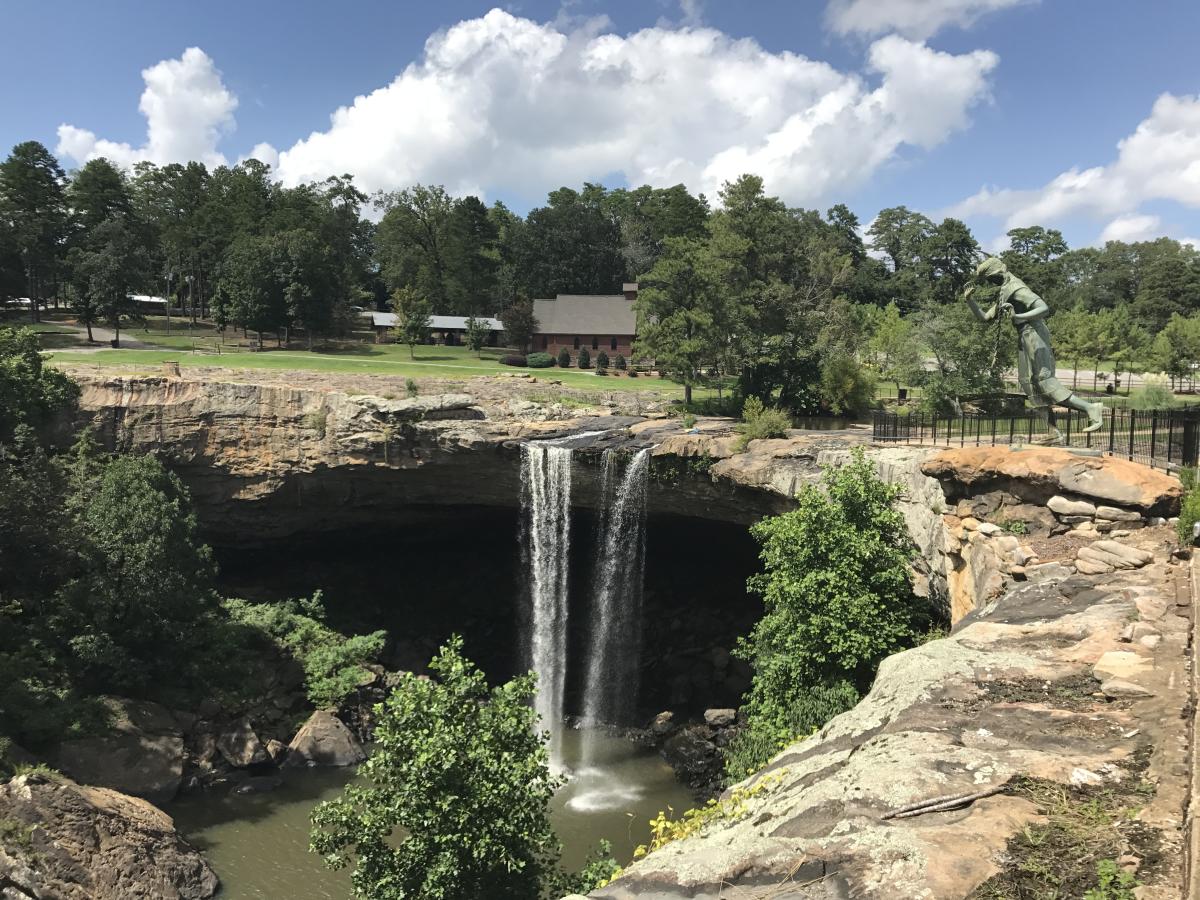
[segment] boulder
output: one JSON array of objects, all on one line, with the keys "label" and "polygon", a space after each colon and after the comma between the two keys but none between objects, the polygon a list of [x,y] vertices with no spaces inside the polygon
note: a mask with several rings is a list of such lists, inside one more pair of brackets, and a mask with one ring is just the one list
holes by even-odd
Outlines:
[{"label": "boulder", "polygon": [[737,716],[737,710],[730,708],[707,709],[704,714],[705,724],[713,728],[722,728],[730,726],[736,722]]},{"label": "boulder", "polygon": [[666,735],[675,730],[674,716],[671,711],[663,711],[656,715],[650,726],[650,731],[655,735],[661,736]]},{"label": "boulder", "polygon": [[148,802],[105,788],[79,785],[69,780],[32,775],[19,776],[0,786],[0,818],[27,833],[27,841],[6,841],[0,848],[0,897],[9,898],[55,898],[61,900],[204,900],[217,894],[219,879],[200,853],[178,836],[171,818]]},{"label": "boulder", "polygon": [[328,710],[318,710],[311,715],[289,744],[287,761],[289,765],[306,765],[343,766],[356,764],[366,759],[366,754],[350,729]]},{"label": "boulder", "polygon": [[1082,500],[1073,500],[1061,495],[1056,495],[1045,504],[1051,511],[1060,516],[1069,517],[1086,517],[1090,518],[1096,515],[1097,507],[1090,502]]},{"label": "boulder", "polygon": [[56,767],[80,782],[109,788],[157,803],[163,803],[173,798],[180,788],[183,773],[184,741],[175,719],[166,708],[155,703],[117,698],[105,698],[111,717],[109,730],[105,733],[63,742],[51,756]]},{"label": "boulder", "polygon": [[266,751],[272,763],[277,765],[281,764],[288,751],[287,745],[276,739],[270,739],[266,745]]},{"label": "boulder", "polygon": [[1069,494],[1117,507],[1132,508],[1151,515],[1172,515],[1178,508],[1183,489],[1177,479],[1137,463],[1112,457],[1083,457],[1058,448],[1026,448],[1017,450],[1001,447],[969,447],[945,450],[929,458],[921,466],[923,473],[940,481],[950,497],[969,495],[1002,489],[1028,502],[1045,502],[1056,495]]},{"label": "boulder", "polygon": [[1152,696],[1153,692],[1139,685],[1127,680],[1118,678],[1112,678],[1102,683],[1100,688],[1106,697],[1113,699],[1133,699]]},{"label": "boulder", "polygon": [[271,761],[266,748],[255,733],[248,719],[243,717],[224,730],[217,739],[216,745],[218,750],[228,763],[236,768],[242,768]]}]

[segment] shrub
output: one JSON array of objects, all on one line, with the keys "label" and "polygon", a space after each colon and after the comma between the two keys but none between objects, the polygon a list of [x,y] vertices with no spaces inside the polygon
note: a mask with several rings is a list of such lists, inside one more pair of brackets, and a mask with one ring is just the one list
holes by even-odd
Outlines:
[{"label": "shrub", "polygon": [[1143,373],[1143,384],[1131,392],[1129,399],[1130,406],[1136,409],[1142,410],[1170,408],[1175,405],[1176,400],[1170,385],[1170,377],[1164,373]]},{"label": "shrub", "polygon": [[737,446],[738,450],[744,450],[751,440],[786,437],[792,425],[791,418],[787,412],[777,407],[766,407],[758,397],[749,397],[744,402],[742,414],[743,422],[737,426],[740,436]]},{"label": "shrub", "polygon": [[598,370],[603,370],[608,368],[610,360],[607,354],[604,350],[600,350],[597,355],[596,360],[596,366]]},{"label": "shrub", "polygon": [[1198,481],[1196,468],[1186,467],[1180,471],[1180,476],[1185,492],[1182,499],[1177,527],[1177,533],[1180,544],[1184,546],[1191,546],[1194,540],[1193,533],[1195,523],[1200,521],[1200,488]]},{"label": "shrub", "polygon": [[689,412],[682,417],[682,425],[685,430],[690,430],[696,426],[696,416]]},{"label": "shrub", "polygon": [[614,367],[618,370],[626,371],[627,365],[627,361],[623,355],[618,354],[615,358],[614,363]]},{"label": "shrub", "polygon": [[409,398],[414,398],[418,396],[419,392],[419,388],[416,382],[411,378],[407,378],[405,385],[406,393]]},{"label": "shrub", "polygon": [[525,367],[527,364],[527,357],[521,354],[508,354],[501,357],[499,362],[503,365],[518,367]]},{"label": "shrub", "polygon": [[823,719],[853,704],[857,692],[867,688],[881,659],[914,643],[929,624],[928,608],[913,596],[908,569],[915,552],[902,515],[895,507],[901,488],[883,481],[859,448],[848,465],[826,470],[821,486],[807,485],[800,489],[795,510],[760,521],[751,531],[760,544],[763,572],[748,580],[750,590],[763,596],[765,613],[749,636],[740,640],[734,654],[754,665],[752,686],[744,707],[751,732],[726,759],[729,770],[735,778],[765,762],[780,745],[823,724]]},{"label": "shrub", "polygon": [[636,368],[630,368],[627,373],[629,378],[634,378],[638,377],[638,372]]},{"label": "shrub", "polygon": [[[531,703],[536,689],[532,672],[490,689],[482,672],[462,656],[462,639],[455,635],[429,664],[429,679],[406,672],[388,698],[376,708],[376,745],[355,782],[345,788],[342,797],[319,804],[312,814],[311,846],[333,868],[352,866],[352,895],[361,898],[532,898],[562,895],[554,890],[560,846],[549,821],[548,804],[563,781],[550,772],[546,750]],[[403,841],[390,840],[397,828],[406,832]]]},{"label": "shrub", "polygon": [[527,365],[531,368],[548,368],[554,366],[554,359],[550,354],[543,352],[535,352],[530,354],[526,357]]},{"label": "shrub", "polygon": [[581,348],[578,354],[578,367],[581,369],[587,369],[591,368],[591,360],[589,351],[585,348]]},{"label": "shrub", "polygon": [[559,368],[571,368],[571,356],[570,351],[564,347],[559,350],[557,360]]},{"label": "shrub", "polygon": [[823,404],[835,415],[862,413],[870,407],[874,401],[875,383],[873,376],[853,357],[847,354],[835,354],[826,359],[821,366],[820,393]]}]

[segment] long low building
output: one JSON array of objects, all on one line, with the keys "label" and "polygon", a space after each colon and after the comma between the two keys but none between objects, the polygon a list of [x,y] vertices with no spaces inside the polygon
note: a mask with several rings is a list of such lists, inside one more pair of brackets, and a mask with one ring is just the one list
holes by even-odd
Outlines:
[{"label": "long low building", "polygon": [[[434,315],[430,317],[430,332],[436,342],[451,345],[459,345],[467,330],[468,317],[456,316]],[[394,328],[398,325],[398,316],[394,313],[373,311],[362,315],[369,315],[378,336],[381,340]],[[503,325],[498,318],[476,317],[476,321],[483,324],[489,334],[487,344],[494,347],[498,340],[498,336],[503,330]]]},{"label": "long low building", "polygon": [[534,301],[534,314],[538,323],[533,342],[533,349],[556,355],[565,348],[575,360],[580,349],[587,348],[593,355],[602,349],[611,357],[618,355],[631,358],[632,346],[636,336],[636,315],[634,307],[638,291],[638,283],[625,283],[621,295],[559,295],[554,299],[539,299]]}]

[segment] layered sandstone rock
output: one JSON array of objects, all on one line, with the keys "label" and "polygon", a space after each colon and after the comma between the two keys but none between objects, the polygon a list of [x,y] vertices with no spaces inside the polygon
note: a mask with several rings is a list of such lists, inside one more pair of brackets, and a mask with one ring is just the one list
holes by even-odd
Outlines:
[{"label": "layered sandstone rock", "polygon": [[147,802],[110,789],[84,786],[65,779],[26,774],[0,786],[0,820],[6,823],[5,839],[0,846],[0,897],[42,900],[205,900],[215,895],[220,885],[216,875],[197,850],[178,837],[171,818]]}]

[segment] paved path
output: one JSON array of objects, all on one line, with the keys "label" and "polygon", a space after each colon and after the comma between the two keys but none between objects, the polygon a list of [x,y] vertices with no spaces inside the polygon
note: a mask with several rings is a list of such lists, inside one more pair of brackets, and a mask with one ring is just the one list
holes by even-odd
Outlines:
[{"label": "paved path", "polygon": [[[55,348],[55,352],[91,353],[106,349],[111,349],[111,342],[115,336],[113,330],[98,326],[93,326],[91,330],[95,343],[75,347]],[[127,337],[130,331],[123,331],[120,341],[120,349],[169,349]],[[53,322],[55,326],[65,330],[77,332],[86,339],[87,330],[85,326],[62,322]]]}]

